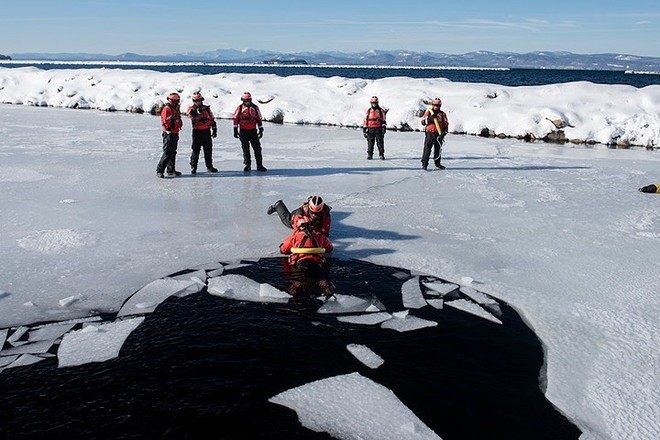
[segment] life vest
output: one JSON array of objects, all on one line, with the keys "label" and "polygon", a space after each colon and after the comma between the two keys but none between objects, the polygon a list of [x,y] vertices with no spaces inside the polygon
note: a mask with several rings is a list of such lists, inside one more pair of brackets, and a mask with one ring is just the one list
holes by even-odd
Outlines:
[{"label": "life vest", "polygon": [[333,246],[329,239],[316,231],[307,231],[297,230],[288,236],[280,246],[280,252],[283,254],[288,254],[288,260],[290,265],[294,266],[301,261],[311,261],[321,265],[326,262],[324,254],[318,253],[292,253],[292,248],[304,249],[317,248],[321,248],[329,253],[333,251]]},{"label": "life vest", "polygon": [[187,113],[191,119],[193,126],[193,130],[207,130],[216,125],[216,122],[213,114],[209,106],[203,105],[197,106],[191,105],[193,106],[188,107]]},{"label": "life vest", "polygon": [[161,123],[163,132],[170,132],[173,134],[178,134],[183,126],[183,122],[181,118],[181,114],[178,108],[173,107],[168,104],[164,106],[161,112]]},{"label": "life vest", "polygon": [[379,128],[386,124],[386,112],[382,108],[378,107],[375,108],[371,107],[367,110],[363,123],[363,127],[368,128]]},{"label": "life vest", "polygon": [[[425,131],[432,133],[437,133],[438,131],[435,123],[427,123],[428,118],[434,114],[432,110],[427,109],[422,118],[422,124],[425,125]],[[448,119],[446,113],[441,110],[439,110],[437,114],[438,116],[438,122],[442,132],[446,134],[448,131],[449,126]]]},{"label": "life vest", "polygon": [[236,109],[233,115],[233,121],[234,127],[240,127],[241,130],[246,130],[255,129],[262,124],[263,119],[258,106],[253,104],[249,106],[241,104]]}]

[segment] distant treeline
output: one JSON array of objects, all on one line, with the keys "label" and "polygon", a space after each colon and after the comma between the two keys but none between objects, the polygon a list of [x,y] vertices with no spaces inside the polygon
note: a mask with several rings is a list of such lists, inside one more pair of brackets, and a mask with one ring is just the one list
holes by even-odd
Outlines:
[{"label": "distant treeline", "polygon": [[0,54],[0,60],[11,60],[13,59],[9,56],[7,56]]}]

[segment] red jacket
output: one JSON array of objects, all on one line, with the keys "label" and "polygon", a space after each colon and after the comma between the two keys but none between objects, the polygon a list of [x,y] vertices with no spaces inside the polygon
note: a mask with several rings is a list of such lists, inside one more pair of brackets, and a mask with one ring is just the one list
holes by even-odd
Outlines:
[{"label": "red jacket", "polygon": [[320,214],[313,216],[310,213],[307,201],[298,208],[291,212],[291,226],[295,231],[299,223],[311,222],[315,231],[316,231],[327,237],[329,237],[331,225],[331,216],[330,212],[331,208],[326,203]]},{"label": "red jacket", "polygon": [[380,107],[374,108],[370,107],[367,111],[363,123],[363,128],[379,128],[386,124],[386,111]]},{"label": "red jacket", "polygon": [[163,132],[169,132],[173,134],[178,134],[183,126],[183,122],[181,118],[181,114],[178,107],[172,107],[169,103],[164,106],[161,112],[161,123]]},{"label": "red jacket", "polygon": [[288,236],[280,246],[280,253],[289,255],[288,260],[290,265],[295,265],[299,262],[305,260],[310,260],[322,265],[326,260],[324,254],[320,253],[313,253],[309,254],[301,253],[291,253],[292,248],[323,248],[326,253],[331,253],[334,249],[333,245],[327,237],[315,231],[295,230],[292,234]]},{"label": "red jacket", "polygon": [[[425,132],[437,133],[437,129],[435,123],[428,118],[434,114],[431,109],[427,109],[423,116],[421,121],[422,125],[425,125]],[[437,119],[442,132],[442,133],[446,134],[448,131],[449,125],[446,113],[440,109],[437,114],[438,115]]]},{"label": "red jacket", "polygon": [[234,127],[240,127],[241,130],[255,129],[258,125],[261,128],[263,119],[258,106],[254,104],[248,106],[241,104],[236,109],[233,115],[233,119]]},{"label": "red jacket", "polygon": [[188,108],[187,113],[191,119],[193,125],[193,129],[198,130],[207,130],[217,125],[213,114],[209,106],[201,105],[197,106],[193,105]]}]

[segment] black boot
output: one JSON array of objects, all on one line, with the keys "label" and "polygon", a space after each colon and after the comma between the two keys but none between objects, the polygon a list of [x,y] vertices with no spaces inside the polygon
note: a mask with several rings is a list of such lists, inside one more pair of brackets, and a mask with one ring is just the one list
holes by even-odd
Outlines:
[{"label": "black boot", "polygon": [[277,209],[278,205],[282,203],[282,200],[277,200],[274,204],[270,205],[267,210],[267,214],[270,215],[275,212],[277,211]]}]

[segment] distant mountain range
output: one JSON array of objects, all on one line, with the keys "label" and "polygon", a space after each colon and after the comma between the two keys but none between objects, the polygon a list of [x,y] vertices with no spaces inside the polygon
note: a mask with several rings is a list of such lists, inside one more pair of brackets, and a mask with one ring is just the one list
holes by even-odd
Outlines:
[{"label": "distant mountain range", "polygon": [[479,51],[456,55],[442,53],[426,52],[375,50],[351,53],[339,52],[308,52],[284,53],[262,50],[253,50],[218,49],[210,52],[188,52],[166,55],[154,56],[126,53],[115,55],[80,53],[17,53],[8,55],[14,60],[70,61],[167,62],[186,62],[295,64],[368,65],[408,66],[433,66],[487,68],[577,69],[582,70],[619,70],[660,71],[660,57],[649,57],[611,53],[595,54],[577,54],[569,52],[534,52],[524,53]]}]

